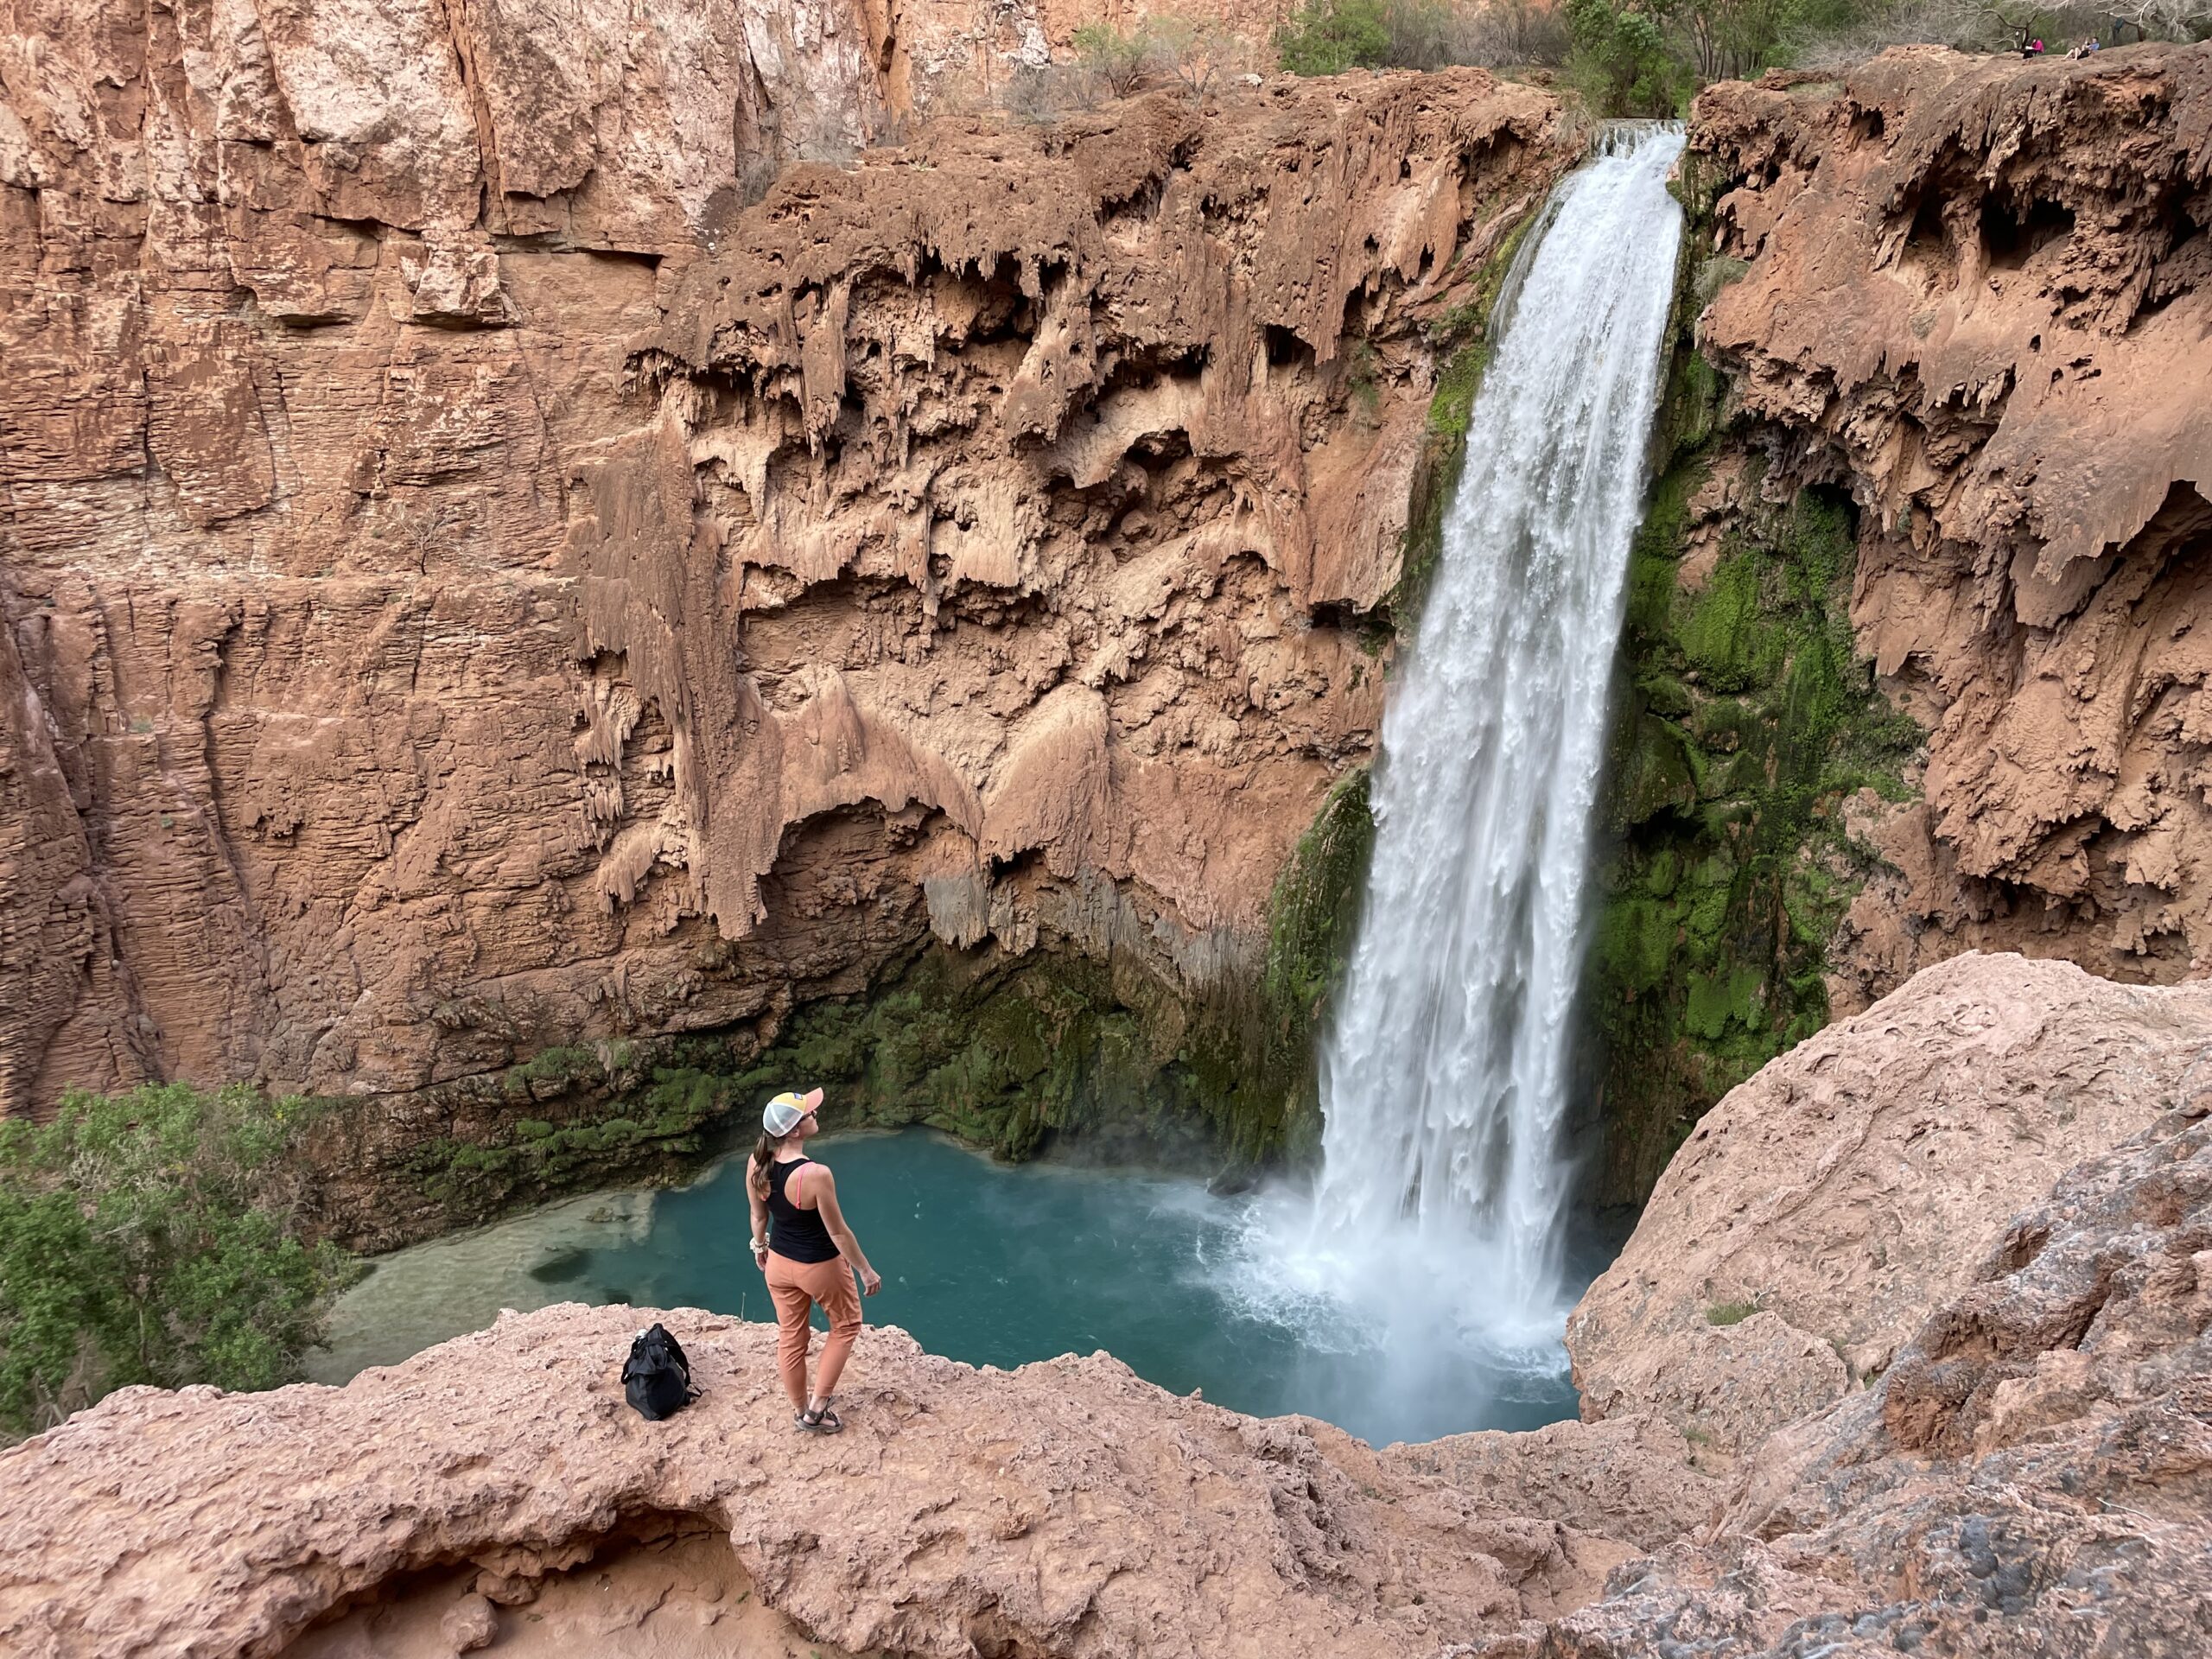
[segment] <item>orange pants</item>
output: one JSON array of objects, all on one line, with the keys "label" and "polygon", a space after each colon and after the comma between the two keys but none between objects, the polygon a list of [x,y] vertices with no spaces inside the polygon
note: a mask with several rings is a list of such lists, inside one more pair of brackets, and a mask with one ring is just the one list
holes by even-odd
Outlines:
[{"label": "orange pants", "polygon": [[801,1411],[808,1407],[807,1363],[810,1337],[810,1313],[818,1305],[830,1325],[817,1371],[815,1394],[825,1399],[833,1392],[863,1321],[852,1267],[841,1257],[817,1263],[800,1263],[771,1252],[766,1258],[766,1276],[779,1323],[778,1365],[787,1393]]}]

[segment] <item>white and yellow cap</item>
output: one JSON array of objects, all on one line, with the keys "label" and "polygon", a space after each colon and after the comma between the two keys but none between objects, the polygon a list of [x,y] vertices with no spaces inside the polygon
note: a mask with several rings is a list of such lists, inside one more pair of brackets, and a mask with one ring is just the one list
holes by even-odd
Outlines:
[{"label": "white and yellow cap", "polygon": [[803,1118],[819,1109],[824,1091],[818,1086],[803,1096],[794,1092],[780,1093],[769,1102],[763,1113],[763,1128],[771,1137],[780,1138],[789,1134]]}]

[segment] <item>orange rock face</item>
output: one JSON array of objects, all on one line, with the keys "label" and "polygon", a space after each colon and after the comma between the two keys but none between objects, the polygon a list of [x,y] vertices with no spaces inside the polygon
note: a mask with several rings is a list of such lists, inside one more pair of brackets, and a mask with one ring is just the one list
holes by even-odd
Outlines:
[{"label": "orange rock face", "polygon": [[2107,976],[2167,982],[2212,952],[2212,47],[2110,50],[2082,61],[2024,62],[1916,48],[1890,52],[1834,82],[1716,86],[1698,100],[1693,141],[1733,182],[1718,203],[1719,245],[1749,267],[1719,294],[1702,321],[1703,344],[1732,374],[1743,409],[1763,423],[1772,486],[1844,481],[1864,510],[1853,621],[1894,695],[1932,728],[1923,804],[1874,813],[1868,836],[1892,868],[1866,888],[1847,920],[1836,988],[1847,1010],[1891,988],[1924,963],[1974,945],[2068,957]]},{"label": "orange rock face", "polygon": [[397,1],[341,12],[261,6],[147,15],[67,8],[0,55],[0,1109],[41,1110],[64,1088],[169,1077],[418,1101],[558,1045],[714,1031],[754,1052],[798,1001],[848,991],[931,938],[970,950],[1113,950],[1179,994],[1251,967],[1274,876],[1332,779],[1371,749],[1383,670],[1370,620],[1395,581],[1408,486],[1436,367],[1422,332],[1567,159],[1548,97],[1477,73],[1268,87],[1216,105],[1161,95],[1042,127],[964,117],[844,168],[785,161],[842,121],[855,139],[929,102],[927,76],[877,41],[881,21],[801,7],[632,8],[616,17]]}]

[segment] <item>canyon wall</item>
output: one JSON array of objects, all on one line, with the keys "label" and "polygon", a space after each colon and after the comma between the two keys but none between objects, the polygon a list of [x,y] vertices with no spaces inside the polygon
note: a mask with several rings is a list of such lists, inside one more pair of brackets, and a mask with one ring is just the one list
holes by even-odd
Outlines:
[{"label": "canyon wall", "polygon": [[[1364,858],[1363,789],[1395,623],[1415,599],[1510,234],[1578,145],[1550,96],[1471,71],[1156,94],[1037,121],[999,107],[1089,11],[739,8],[597,21],[398,3],[313,16],[274,7],[16,13],[0,58],[0,328],[12,373],[0,388],[0,1109],[43,1112],[67,1086],[244,1078],[334,1101],[324,1161],[372,1174],[331,1224],[366,1243],[696,1146],[734,1102],[807,1074],[863,1118],[925,1118],[1017,1154],[1070,1128],[1257,1159],[1299,1146],[1306,1046]],[[1693,223],[1655,506],[1635,552],[1592,977],[1598,1198],[1637,1202],[1701,1109],[1787,1046],[1956,950],[2015,947],[2120,979],[2173,980],[2207,945],[2205,646],[2194,626],[2211,521],[2202,346],[2208,49],[2133,48],[2076,64],[1894,52],[1834,82],[1788,75],[1703,95],[1681,187]]]},{"label": "canyon wall", "polygon": [[[1277,879],[1332,786],[1372,752],[1408,506],[1441,359],[1478,310],[1486,261],[1574,151],[1549,96],[1471,71],[1150,97],[1035,124],[996,111],[917,120],[968,97],[924,66],[916,18],[740,5],[640,10],[621,20],[397,1],[372,7],[19,8],[0,53],[0,1108],[44,1112],[64,1089],[181,1076],[373,1103],[334,1119],[332,1163],[398,1177],[421,1200],[376,1217],[388,1236],[432,1223],[440,1203],[568,1179],[596,1159],[683,1145],[779,1057],[1016,1152],[1133,1082],[1250,1154],[1281,1141],[1283,1105],[1240,1097]],[[792,1010],[869,990],[915,1014],[865,1032]]]},{"label": "canyon wall", "polygon": [[2212,65],[2210,46],[2131,48],[2067,62],[1900,48],[1827,80],[1802,73],[1711,87],[1696,101],[1682,192],[1695,221],[1663,471],[1634,569],[1592,1009],[1608,1049],[1603,1189],[1622,1202],[1643,1194],[1702,1106],[1834,1016],[1856,1012],[1929,963],[1977,947],[2069,959],[2106,978],[2165,984],[2212,959]]}]

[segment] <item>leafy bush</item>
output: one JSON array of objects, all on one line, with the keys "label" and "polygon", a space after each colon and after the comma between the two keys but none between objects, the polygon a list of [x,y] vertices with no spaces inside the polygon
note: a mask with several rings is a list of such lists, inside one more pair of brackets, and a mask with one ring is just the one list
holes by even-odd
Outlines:
[{"label": "leafy bush", "polygon": [[292,1229],[297,1163],[289,1155],[314,1109],[298,1099],[271,1103],[244,1087],[209,1093],[175,1084],[107,1098],[73,1090],[52,1122],[0,1122],[0,1430],[12,1436],[35,1432],[127,1383],[264,1389],[298,1378],[303,1352],[320,1339],[328,1297],[352,1276],[351,1259],[333,1245],[304,1243]]},{"label": "leafy bush", "polygon": [[1564,57],[1567,39],[1554,8],[1530,0],[1309,0],[1278,32],[1274,41],[1281,69],[1304,75],[1332,74],[1356,67],[1433,70],[1453,65],[1558,64]]},{"label": "leafy bush", "polygon": [[1306,76],[1341,73],[1353,67],[1380,67],[1389,60],[1392,39],[1382,0],[1307,0],[1307,3],[1278,31],[1275,42],[1281,67],[1287,72]]},{"label": "leafy bush", "polygon": [[1127,96],[1143,76],[1151,54],[1150,44],[1142,24],[1135,30],[1125,29],[1115,23],[1103,22],[1083,26],[1076,30],[1071,41],[1079,63],[1084,70],[1102,79],[1116,96]]},{"label": "leafy bush", "polygon": [[1663,116],[1674,113],[1689,93],[1688,77],[1656,8],[1626,0],[1563,0],[1572,46],[1567,62],[1568,78],[1594,111],[1604,116]]}]

